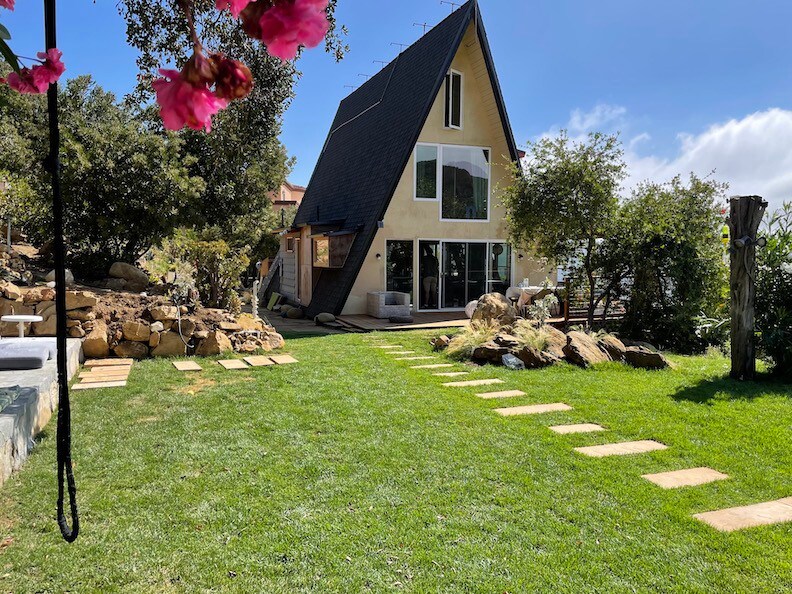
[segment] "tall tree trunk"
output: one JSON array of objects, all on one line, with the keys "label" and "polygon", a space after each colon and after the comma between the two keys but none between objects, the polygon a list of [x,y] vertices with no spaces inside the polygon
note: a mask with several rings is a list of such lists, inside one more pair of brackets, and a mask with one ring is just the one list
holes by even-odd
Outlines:
[{"label": "tall tree trunk", "polygon": [[588,246],[585,258],[584,263],[589,289],[589,299],[587,315],[587,323],[589,328],[593,328],[594,318],[594,314],[596,302],[595,293],[595,285],[594,274],[592,264],[592,252],[597,241],[591,236],[588,241]]},{"label": "tall tree trunk", "polygon": [[759,196],[743,196],[731,198],[729,223],[731,234],[730,274],[731,320],[731,377],[740,380],[753,380],[756,372],[754,327],[755,313],[755,264],[757,232],[768,203]]}]

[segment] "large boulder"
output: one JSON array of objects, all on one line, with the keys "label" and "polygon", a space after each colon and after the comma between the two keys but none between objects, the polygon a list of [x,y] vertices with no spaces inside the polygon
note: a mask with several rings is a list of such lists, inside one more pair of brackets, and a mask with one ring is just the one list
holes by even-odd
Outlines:
[{"label": "large boulder", "polygon": [[108,357],[110,350],[108,338],[108,329],[104,320],[100,319],[93,322],[93,326],[83,342],[83,351],[86,358],[104,358]]},{"label": "large boulder", "polygon": [[202,340],[195,353],[200,356],[210,356],[222,354],[233,350],[233,346],[229,338],[225,333],[219,331],[209,332],[208,337]]},{"label": "large boulder", "polygon": [[505,333],[498,333],[493,340],[494,343],[498,345],[506,348],[512,350],[516,349],[519,346],[520,342],[518,338],[512,335]]},{"label": "large boulder", "polygon": [[546,351],[540,351],[530,346],[526,346],[516,352],[516,356],[525,364],[526,369],[536,369],[546,367],[558,363],[561,359]]},{"label": "large boulder", "polygon": [[57,316],[51,315],[41,322],[33,323],[32,328],[33,334],[37,336],[55,336],[57,332]]},{"label": "large boulder", "polygon": [[624,357],[627,363],[634,367],[644,369],[665,369],[671,366],[662,353],[643,347],[630,346],[626,348]]},{"label": "large boulder", "polygon": [[66,291],[66,309],[69,310],[82,309],[96,306],[98,303],[98,297],[92,293],[85,291]]},{"label": "large boulder", "polygon": [[195,331],[197,326],[196,322],[190,319],[186,318],[182,318],[180,322],[179,320],[173,322],[171,329],[172,331],[177,333],[181,332],[181,333],[185,338],[189,338],[193,335]]},{"label": "large boulder", "polygon": [[472,321],[491,322],[496,322],[502,325],[510,325],[515,321],[516,317],[515,309],[506,297],[499,293],[490,293],[482,296],[479,300],[472,317]]},{"label": "large boulder", "polygon": [[141,342],[127,341],[121,341],[113,350],[118,357],[124,358],[143,359],[148,357],[149,351],[147,345]]},{"label": "large boulder", "polygon": [[[74,285],[75,281],[74,275],[70,269],[65,269],[65,280],[67,285]],[[55,282],[55,270],[51,270],[45,277],[45,282]]]},{"label": "large boulder", "polygon": [[96,315],[90,307],[85,309],[80,309],[72,310],[67,312],[67,316],[69,319],[81,321],[91,321],[96,319]]},{"label": "large boulder", "polygon": [[151,333],[150,325],[144,322],[129,321],[122,323],[123,338],[127,341],[146,343],[149,341]]},{"label": "large boulder", "polygon": [[263,338],[263,341],[267,344],[274,350],[280,349],[285,347],[285,341],[282,335],[276,332],[272,331],[271,332],[267,332]]},{"label": "large boulder", "polygon": [[623,361],[625,357],[626,347],[623,342],[614,336],[609,334],[607,334],[598,338],[597,343],[599,347],[607,353],[613,361]]},{"label": "large boulder", "polygon": [[165,357],[184,356],[187,352],[187,347],[179,334],[175,332],[166,331],[160,334],[160,343],[151,352],[152,355],[156,357]]},{"label": "large boulder", "polygon": [[55,300],[55,290],[52,288],[44,286],[45,287],[36,287],[23,290],[22,297],[24,304],[34,304],[42,302],[50,302]]},{"label": "large boulder", "polygon": [[168,305],[156,305],[149,307],[149,313],[154,321],[171,321],[176,320],[179,314],[179,310],[176,306]]},{"label": "large boulder", "polygon": [[7,299],[14,300],[19,299],[22,295],[21,289],[17,286],[10,282],[2,281],[0,284],[0,291]]},{"label": "large boulder", "polygon": [[260,319],[255,318],[252,314],[243,313],[237,317],[237,322],[243,331],[256,331],[263,332],[266,328],[266,324]]},{"label": "large boulder", "polygon": [[567,343],[563,351],[566,358],[569,362],[582,367],[589,367],[595,364],[606,362],[611,360],[608,354],[598,347],[596,340],[584,332],[574,331],[567,334]]},{"label": "large boulder", "polygon": [[567,335],[563,332],[552,326],[548,325],[543,325],[542,329],[545,333],[547,337],[547,345],[543,351],[547,353],[558,360],[563,360],[565,357],[564,349],[567,344]]},{"label": "large boulder", "polygon": [[510,348],[502,346],[493,341],[490,341],[475,348],[472,355],[474,359],[498,364],[502,363],[502,356],[510,353]]},{"label": "large boulder", "polygon": [[111,277],[125,279],[125,288],[131,291],[142,291],[148,286],[149,282],[148,275],[143,271],[132,265],[121,262],[116,262],[110,268],[109,273]]}]

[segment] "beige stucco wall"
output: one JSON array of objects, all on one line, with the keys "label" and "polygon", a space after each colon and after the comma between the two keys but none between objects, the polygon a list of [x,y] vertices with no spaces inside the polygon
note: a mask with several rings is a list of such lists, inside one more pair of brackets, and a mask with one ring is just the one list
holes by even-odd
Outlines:
[{"label": "beige stucco wall", "polygon": [[[414,154],[407,166],[384,218],[384,226],[377,234],[344,308],[344,314],[365,314],[367,292],[385,290],[385,249],[387,240],[441,239],[458,240],[507,240],[507,233],[500,203],[498,187],[508,184],[509,151],[481,49],[472,25],[452,63],[452,69],[463,73],[463,130],[456,130],[444,128],[444,90],[439,93],[418,142],[487,147],[491,148],[491,189],[489,222],[466,221],[462,222],[441,222],[439,202],[414,201]],[[555,281],[555,272],[543,269],[538,263],[527,257],[518,260],[516,251],[513,258],[513,283],[518,283],[528,277],[532,284],[538,284],[548,276]],[[417,254],[418,248],[416,244],[414,296],[418,294]],[[376,257],[377,253],[383,256],[379,261]]]}]

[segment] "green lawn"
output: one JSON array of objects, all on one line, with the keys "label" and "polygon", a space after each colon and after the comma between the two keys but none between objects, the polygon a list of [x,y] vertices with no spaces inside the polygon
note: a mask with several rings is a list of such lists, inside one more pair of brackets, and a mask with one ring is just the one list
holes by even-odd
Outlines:
[{"label": "green lawn", "polygon": [[[723,379],[728,362],[720,357],[674,358],[677,370],[644,373],[614,363],[588,372],[567,366],[519,373],[492,367],[472,368],[471,378],[501,377],[506,383],[493,389],[522,389],[529,395],[508,400],[508,405],[564,401],[575,410],[532,417],[503,418],[490,411],[504,402],[475,398],[476,388],[445,389],[440,379],[369,345],[386,340],[429,354],[428,333],[334,335],[290,340],[287,349],[301,360],[298,365],[229,372],[205,359],[202,374],[181,374],[166,361],[136,363],[127,389],[74,393],[74,449],[83,531],[75,545],[62,543],[54,520],[55,482],[54,422],[24,468],[0,490],[0,539],[11,537],[0,551],[0,591],[149,592],[216,591],[277,592],[777,592],[792,591],[792,523],[722,535],[691,517],[693,513],[792,496],[792,386],[770,383],[740,385]],[[640,474],[707,465],[732,476],[731,480],[667,492],[640,478]],[[670,446],[669,450],[634,456],[590,460],[572,451],[575,446],[633,439],[656,439]],[[594,421],[610,428],[606,433],[562,436],[547,430],[547,424]]]}]

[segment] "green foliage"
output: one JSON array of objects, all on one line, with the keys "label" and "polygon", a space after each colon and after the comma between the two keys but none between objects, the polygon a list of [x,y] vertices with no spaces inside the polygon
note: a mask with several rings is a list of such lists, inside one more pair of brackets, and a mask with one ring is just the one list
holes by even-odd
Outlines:
[{"label": "green foliage", "polygon": [[459,360],[470,359],[475,348],[494,339],[501,329],[500,324],[496,321],[473,321],[461,331],[452,338],[446,351],[449,357]]},{"label": "green foliage", "polygon": [[767,246],[757,251],[758,263],[756,277],[756,325],[761,337],[760,344],[762,351],[769,360],[775,373],[781,375],[792,376],[792,203],[786,202],[782,208],[772,215],[768,227]]},{"label": "green foliage", "polygon": [[249,247],[233,248],[223,238],[221,231],[215,227],[210,227],[199,232],[185,228],[177,229],[171,237],[162,242],[162,246],[152,249],[151,258],[145,264],[150,274],[156,277],[166,277],[168,273],[175,273],[176,279],[184,282],[193,278],[202,302],[211,307],[230,307],[239,297],[236,292],[241,283],[241,276],[250,263]]},{"label": "green foliage", "polygon": [[527,162],[523,172],[515,163],[514,182],[505,190],[503,203],[506,209],[506,219],[512,243],[531,251],[541,258],[551,261],[567,269],[574,285],[586,287],[590,295],[588,320],[592,323],[595,300],[595,262],[600,246],[598,240],[607,234],[618,207],[617,193],[626,168],[618,137],[596,133],[590,134],[587,140],[579,143],[571,141],[565,131],[555,138],[544,138],[530,145]]},{"label": "green foliage", "polygon": [[627,314],[622,325],[622,333],[633,338],[646,340],[661,347],[684,353],[703,351],[707,345],[697,331],[700,316],[722,317],[726,310],[726,268],[720,234],[723,223],[721,207],[725,200],[725,184],[691,175],[687,185],[678,177],[665,184],[645,183],[638,186],[621,208],[610,235],[604,243],[603,276],[612,284],[624,283],[623,289],[627,297]]},{"label": "green foliage", "polygon": [[518,339],[521,347],[529,347],[537,351],[542,351],[548,346],[549,338],[549,334],[541,325],[529,320],[520,319],[514,325],[511,334]]}]

